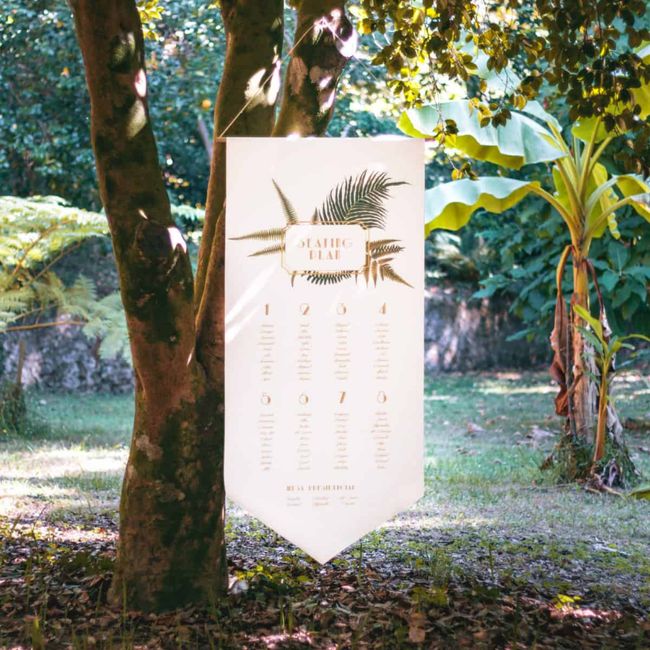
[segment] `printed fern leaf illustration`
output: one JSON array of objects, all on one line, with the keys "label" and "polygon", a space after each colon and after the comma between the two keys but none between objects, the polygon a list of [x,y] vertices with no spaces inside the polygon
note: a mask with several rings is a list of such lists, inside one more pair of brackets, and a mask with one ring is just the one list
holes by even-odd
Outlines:
[{"label": "printed fern leaf illustration", "polygon": [[385,244],[380,246],[376,246],[372,248],[369,247],[370,256],[374,259],[380,260],[379,259],[388,255],[395,255],[399,253],[404,250],[404,247],[398,244]]},{"label": "printed fern leaf illustration", "polygon": [[312,284],[321,285],[336,284],[353,276],[354,272],[350,271],[343,271],[339,272],[334,272],[320,273],[316,272],[308,273],[303,274],[307,281],[311,282]]},{"label": "printed fern leaf illustration", "polygon": [[285,230],[284,228],[278,228],[272,229],[263,230],[241,236],[229,238],[232,240],[250,240],[271,241],[282,240],[284,236]]},{"label": "printed fern leaf illustration", "polygon": [[413,286],[409,283],[396,272],[389,263],[379,264],[380,275],[382,280],[390,280],[407,286],[413,289]]},{"label": "printed fern leaf illustration", "polygon": [[289,200],[274,179],[273,184],[279,196],[282,205],[286,220],[287,224],[288,225],[298,224],[298,217],[296,212],[293,206]]},{"label": "printed fern leaf illustration", "polygon": [[332,190],[321,207],[316,213],[317,223],[328,224],[356,224],[369,228],[375,228],[384,229],[387,214],[384,203],[390,196],[389,188],[405,184],[405,182],[393,182],[385,172],[369,172],[365,170],[356,177],[349,177]]},{"label": "printed fern leaf illustration", "polygon": [[284,242],[255,252],[250,254],[249,257],[263,256],[266,255],[280,253],[285,249]]}]

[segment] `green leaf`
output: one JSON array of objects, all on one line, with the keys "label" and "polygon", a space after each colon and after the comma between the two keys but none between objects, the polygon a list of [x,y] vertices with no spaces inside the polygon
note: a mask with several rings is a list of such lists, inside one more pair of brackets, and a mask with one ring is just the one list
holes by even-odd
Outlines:
[{"label": "green leaf", "polygon": [[589,324],[595,334],[601,342],[604,340],[603,331],[602,325],[600,321],[592,316],[586,309],[579,305],[574,305],[574,310],[578,315],[582,319]]},{"label": "green leaf", "polygon": [[481,50],[471,41],[467,42],[463,37],[456,46],[460,51],[471,56],[476,68],[473,72],[479,78],[485,80],[488,90],[493,93],[502,94],[506,94],[511,93],[521,85],[521,78],[508,66],[498,71],[494,68],[488,67],[489,56]]},{"label": "green leaf", "polygon": [[603,343],[593,332],[582,327],[578,326],[577,329],[588,342],[593,346],[600,356],[603,356],[605,351],[604,348]]},{"label": "green leaf", "polygon": [[[586,195],[591,199],[596,199],[591,207],[586,223],[587,228],[599,221],[600,216],[616,202],[618,198],[611,188],[610,183],[614,180],[609,178],[609,174],[605,166],[596,162],[587,182]],[[612,213],[593,233],[593,238],[599,238],[603,235],[608,227],[611,233],[616,239],[620,239],[615,213]]]},{"label": "green leaf", "polygon": [[501,213],[515,205],[531,192],[532,188],[540,186],[537,181],[530,182],[507,178],[495,177],[481,177],[476,180],[463,179],[439,185],[425,192],[425,237],[434,229],[457,230],[464,226],[478,209],[483,208],[490,212]]},{"label": "green leaf", "polygon": [[435,136],[448,119],[455,123],[457,134],[445,136],[445,145],[478,160],[488,161],[511,169],[520,169],[523,165],[556,160],[567,155],[558,147],[553,145],[554,138],[552,134],[534,120],[520,113],[514,112],[505,125],[496,127],[490,125],[481,127],[478,110],[472,109],[468,100],[457,100],[405,111],[399,119],[398,126],[404,133],[413,137],[426,138]]},{"label": "green leaf", "polygon": [[526,103],[525,107],[521,108],[520,111],[533,116],[547,124],[551,125],[559,132],[563,131],[560,123],[556,118],[546,111],[538,101],[531,100]]},{"label": "green leaf", "polygon": [[625,282],[622,288],[619,288],[613,297],[612,302],[612,307],[617,308],[624,304],[633,294],[633,288],[631,282]]},{"label": "green leaf", "polygon": [[638,175],[627,174],[616,177],[616,184],[624,197],[638,197],[632,200],[631,207],[640,215],[650,222],[650,183]]},{"label": "green leaf", "polygon": [[610,270],[604,272],[599,281],[600,285],[610,293],[615,288],[619,281],[620,277],[619,275]]}]

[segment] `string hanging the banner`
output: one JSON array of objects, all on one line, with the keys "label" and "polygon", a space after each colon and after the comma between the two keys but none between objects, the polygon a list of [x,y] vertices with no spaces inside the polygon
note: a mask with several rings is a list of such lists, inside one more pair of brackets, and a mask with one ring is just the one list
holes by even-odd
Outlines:
[{"label": "string hanging the banner", "polygon": [[274,63],[272,69],[263,80],[257,89],[248,99],[239,111],[235,115],[223,130],[218,134],[217,138],[222,138],[264,89],[269,82],[282,66],[292,55],[297,48],[307,35],[315,30],[321,23],[322,19],[309,28],[305,30],[284,57]]}]

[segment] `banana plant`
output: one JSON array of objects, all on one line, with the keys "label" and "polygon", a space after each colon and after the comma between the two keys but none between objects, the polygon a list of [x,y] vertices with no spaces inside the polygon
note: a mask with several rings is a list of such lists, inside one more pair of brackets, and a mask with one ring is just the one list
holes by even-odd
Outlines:
[{"label": "banana plant", "polygon": [[[552,186],[545,187],[538,181],[499,176],[464,178],[439,185],[426,192],[425,207],[426,218],[425,235],[436,229],[457,230],[463,227],[480,208],[495,213],[503,213],[531,194],[539,195],[558,212],[566,226],[569,243],[562,252],[557,266],[557,297],[554,328],[551,339],[554,356],[551,373],[561,387],[555,401],[557,413],[566,417],[569,431],[575,440],[595,442],[593,426],[598,409],[598,395],[589,364],[588,346],[582,332],[585,322],[580,314],[568,309],[562,291],[564,270],[570,258],[573,269],[573,284],[571,304],[589,310],[589,275],[596,279],[595,271],[589,260],[591,242],[609,232],[618,239],[617,219],[628,205],[650,222],[650,182],[634,174],[610,175],[600,160],[607,147],[616,135],[604,129],[605,116],[576,124],[569,139],[565,139],[559,122],[537,102],[531,101],[510,112],[509,120],[496,126],[474,100],[457,100],[409,110],[402,115],[398,125],[405,134],[419,138],[436,139],[447,147],[476,160],[492,162],[504,170],[519,170],[527,165],[545,163],[552,166]],[[642,118],[650,113],[650,86],[638,89],[642,109],[636,113]],[[650,62],[650,46],[639,53]]]},{"label": "banana plant", "polygon": [[593,316],[585,309],[579,305],[575,305],[574,309],[578,316],[589,325],[589,329],[579,328],[582,334],[592,346],[595,352],[595,358],[598,371],[599,396],[597,422],[593,454],[593,466],[596,467],[603,459],[605,452],[607,424],[610,408],[610,387],[613,376],[614,360],[617,353],[624,348],[634,351],[636,347],[629,342],[633,340],[641,340],[650,343],[650,338],[641,334],[632,334],[620,337],[610,335],[600,319]]}]

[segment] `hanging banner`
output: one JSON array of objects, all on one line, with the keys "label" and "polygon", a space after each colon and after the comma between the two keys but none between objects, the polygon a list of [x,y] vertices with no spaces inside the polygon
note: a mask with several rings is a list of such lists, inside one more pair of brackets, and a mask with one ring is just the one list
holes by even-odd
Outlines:
[{"label": "hanging banner", "polygon": [[416,140],[233,138],[227,139],[225,480],[227,496],[322,564],[389,518],[412,505],[423,493],[423,196],[424,144]]}]

